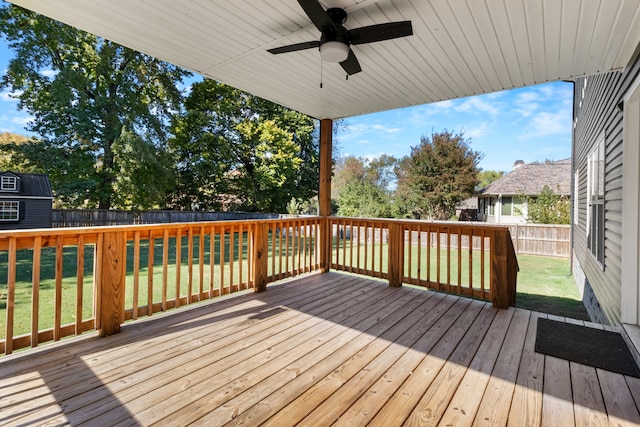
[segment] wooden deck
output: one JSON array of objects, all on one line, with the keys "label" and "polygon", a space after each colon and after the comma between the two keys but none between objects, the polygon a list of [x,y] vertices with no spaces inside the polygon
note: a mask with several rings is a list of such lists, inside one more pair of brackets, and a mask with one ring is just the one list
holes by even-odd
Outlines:
[{"label": "wooden deck", "polygon": [[126,325],[120,334],[105,338],[83,337],[0,359],[0,425],[220,425],[365,425],[520,425],[524,426],[639,425],[640,380],[534,353],[537,313],[519,309],[496,310],[489,303],[407,287],[391,288],[379,281],[338,273],[309,275],[270,287],[266,293],[237,295]]}]

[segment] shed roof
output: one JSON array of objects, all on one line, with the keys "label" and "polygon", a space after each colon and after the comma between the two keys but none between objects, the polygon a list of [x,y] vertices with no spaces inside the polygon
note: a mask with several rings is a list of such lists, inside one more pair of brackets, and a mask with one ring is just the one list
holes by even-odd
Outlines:
[{"label": "shed roof", "polygon": [[268,54],[267,49],[295,43],[319,40],[320,34],[295,0],[208,1],[54,0],[9,0],[14,3],[145,53],[320,119],[346,117],[486,93],[622,69],[629,63],[640,40],[640,2],[636,0],[401,0],[320,0],[322,8],[341,7],[348,12],[347,29],[409,19],[414,27],[412,36],[352,47],[364,71],[346,78],[339,64],[327,63],[321,66],[319,52],[315,49],[277,55]]},{"label": "shed roof", "polygon": [[26,197],[38,197],[53,198],[53,194],[48,175],[42,174],[17,173],[8,171],[2,172],[0,170],[0,176],[9,174],[20,178],[20,190],[18,193],[10,192],[4,192],[0,191],[0,197],[13,197],[17,196]]},{"label": "shed roof", "polygon": [[538,194],[547,186],[557,194],[566,195],[570,195],[571,177],[571,161],[559,161],[554,163],[534,164],[525,164],[515,169],[494,182],[479,192],[482,195],[519,195],[521,194],[533,196]]}]

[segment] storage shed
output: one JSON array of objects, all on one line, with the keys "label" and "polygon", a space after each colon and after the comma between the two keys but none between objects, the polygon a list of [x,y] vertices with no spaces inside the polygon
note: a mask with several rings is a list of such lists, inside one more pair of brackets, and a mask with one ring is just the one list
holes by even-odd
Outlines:
[{"label": "storage shed", "polygon": [[52,223],[52,204],[53,198],[52,189],[47,175],[41,174],[14,173],[10,171],[0,172],[0,230],[36,228],[50,228]]}]

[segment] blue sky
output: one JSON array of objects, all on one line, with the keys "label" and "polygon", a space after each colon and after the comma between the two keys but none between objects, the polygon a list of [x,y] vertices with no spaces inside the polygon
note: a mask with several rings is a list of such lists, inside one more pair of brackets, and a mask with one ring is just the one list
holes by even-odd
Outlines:
[{"label": "blue sky", "polygon": [[571,137],[573,84],[564,82],[556,82],[465,98],[356,117],[347,119],[347,130],[337,137],[341,154],[372,158],[384,153],[400,157],[408,155],[412,147],[417,146],[421,138],[446,129],[455,133],[462,131],[471,142],[471,149],[485,154],[479,165],[484,170],[510,171],[516,159],[527,162],[565,159],[571,157]]},{"label": "blue sky", "polygon": [[[372,114],[346,119],[347,129],[339,134],[336,141],[342,155],[352,155],[371,159],[384,153],[398,157],[408,156],[412,147],[419,144],[421,136],[445,130],[456,132],[463,131],[466,138],[471,139],[471,148],[484,154],[479,166],[485,170],[510,171],[516,159],[527,163],[549,159],[558,160],[570,157],[571,148],[572,96],[572,83],[556,82],[518,89]],[[6,89],[0,92],[0,132],[26,133],[24,127],[30,119],[28,113],[17,110],[17,102]],[[4,75],[12,53],[0,39],[0,69]]]}]

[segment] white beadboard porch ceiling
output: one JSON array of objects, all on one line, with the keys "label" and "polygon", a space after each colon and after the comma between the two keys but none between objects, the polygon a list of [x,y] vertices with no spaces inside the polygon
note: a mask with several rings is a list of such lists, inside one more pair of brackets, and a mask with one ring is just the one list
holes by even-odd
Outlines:
[{"label": "white beadboard porch ceiling", "polygon": [[324,7],[342,7],[350,14],[344,27],[351,28],[393,21],[412,20],[414,36],[353,47],[364,71],[345,80],[345,73],[338,64],[323,63],[324,88],[320,89],[321,63],[317,49],[277,55],[265,51],[278,46],[319,39],[320,34],[295,0],[11,0],[11,2],[238,88],[318,118],[339,118],[485,93],[625,68],[640,41],[640,0],[320,0]]}]

